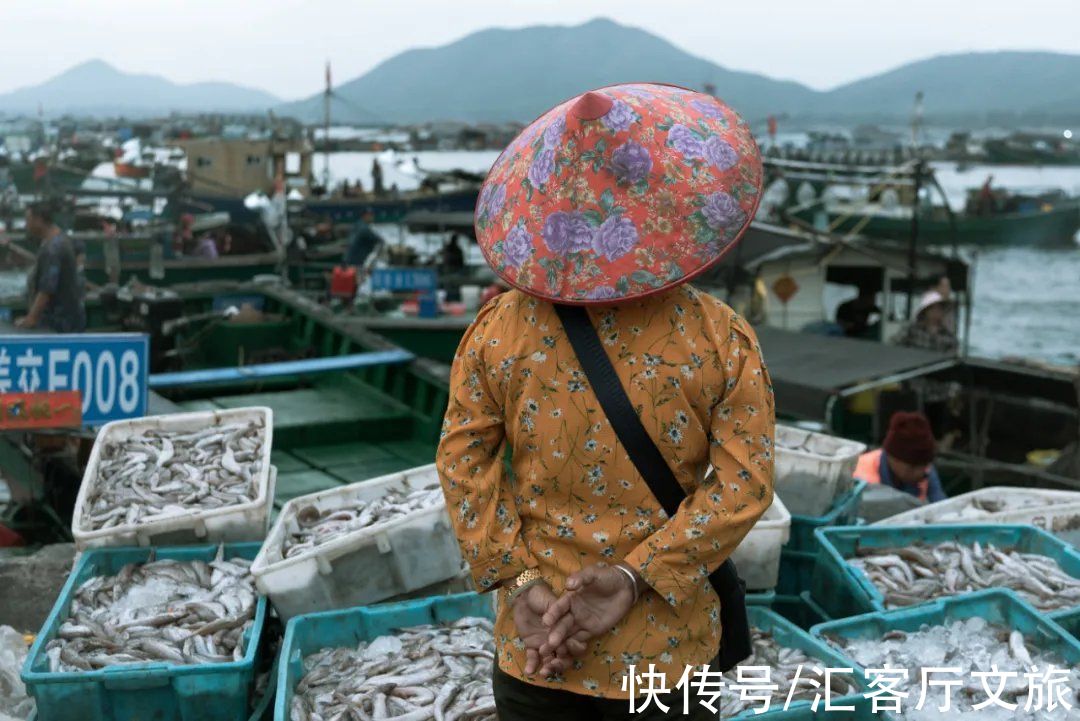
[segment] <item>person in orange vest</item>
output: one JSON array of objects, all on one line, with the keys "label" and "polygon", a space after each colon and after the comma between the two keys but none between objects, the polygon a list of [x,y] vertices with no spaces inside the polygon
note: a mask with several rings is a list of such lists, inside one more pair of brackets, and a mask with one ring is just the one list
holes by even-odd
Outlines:
[{"label": "person in orange vest", "polygon": [[888,431],[881,448],[860,455],[854,474],[855,478],[873,484],[883,484],[908,493],[931,503],[943,500],[947,497],[942,488],[941,481],[933,462],[936,456],[936,443],[928,419],[920,412],[897,412],[891,417]]}]

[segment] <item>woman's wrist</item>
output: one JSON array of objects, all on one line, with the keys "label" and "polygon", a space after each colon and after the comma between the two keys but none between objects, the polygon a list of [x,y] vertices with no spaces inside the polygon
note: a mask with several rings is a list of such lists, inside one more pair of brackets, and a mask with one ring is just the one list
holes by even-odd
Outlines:
[{"label": "woman's wrist", "polygon": [[633,593],[635,603],[647,587],[647,585],[644,580],[634,568],[625,562],[621,562],[613,566],[626,578],[627,582]]}]

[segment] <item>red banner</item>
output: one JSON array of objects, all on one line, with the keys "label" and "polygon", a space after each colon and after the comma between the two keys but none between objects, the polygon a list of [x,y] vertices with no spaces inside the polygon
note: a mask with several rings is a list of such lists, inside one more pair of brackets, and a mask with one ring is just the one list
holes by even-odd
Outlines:
[{"label": "red banner", "polygon": [[15,430],[65,428],[80,427],[82,423],[82,400],[80,391],[56,391],[52,392],[8,393],[0,394],[0,430]]}]

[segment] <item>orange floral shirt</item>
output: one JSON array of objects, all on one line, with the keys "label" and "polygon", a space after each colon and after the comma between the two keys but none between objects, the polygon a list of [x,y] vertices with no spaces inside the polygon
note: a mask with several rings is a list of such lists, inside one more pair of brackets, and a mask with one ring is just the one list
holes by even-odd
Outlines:
[{"label": "orange floral shirt", "polygon": [[594,563],[624,561],[636,568],[651,587],[614,630],[593,640],[587,653],[560,677],[549,679],[525,676],[523,647],[507,608],[499,609],[495,632],[500,669],[532,684],[611,698],[626,698],[622,685],[628,666],[654,664],[675,682],[688,664],[703,665],[715,656],[720,638],[719,603],[706,577],[726,559],[772,502],[774,408],[771,384],[753,330],[725,304],[687,284],[646,299],[588,310],[634,407],[688,494],[675,516],[668,518],[620,445],[581,370],[552,305],[514,290],[499,296],[482,309],[461,342],[453,365],[450,400],[436,461],[455,531],[477,587],[486,590],[533,567],[561,594],[568,575]]}]

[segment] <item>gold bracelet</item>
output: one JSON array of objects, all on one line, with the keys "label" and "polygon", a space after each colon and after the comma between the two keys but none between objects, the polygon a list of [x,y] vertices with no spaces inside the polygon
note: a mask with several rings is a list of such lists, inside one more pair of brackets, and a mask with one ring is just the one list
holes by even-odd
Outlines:
[{"label": "gold bracelet", "polygon": [[533,567],[524,571],[516,577],[508,591],[506,599],[508,605],[512,603],[521,593],[534,584],[542,580],[542,578],[538,570]]}]

